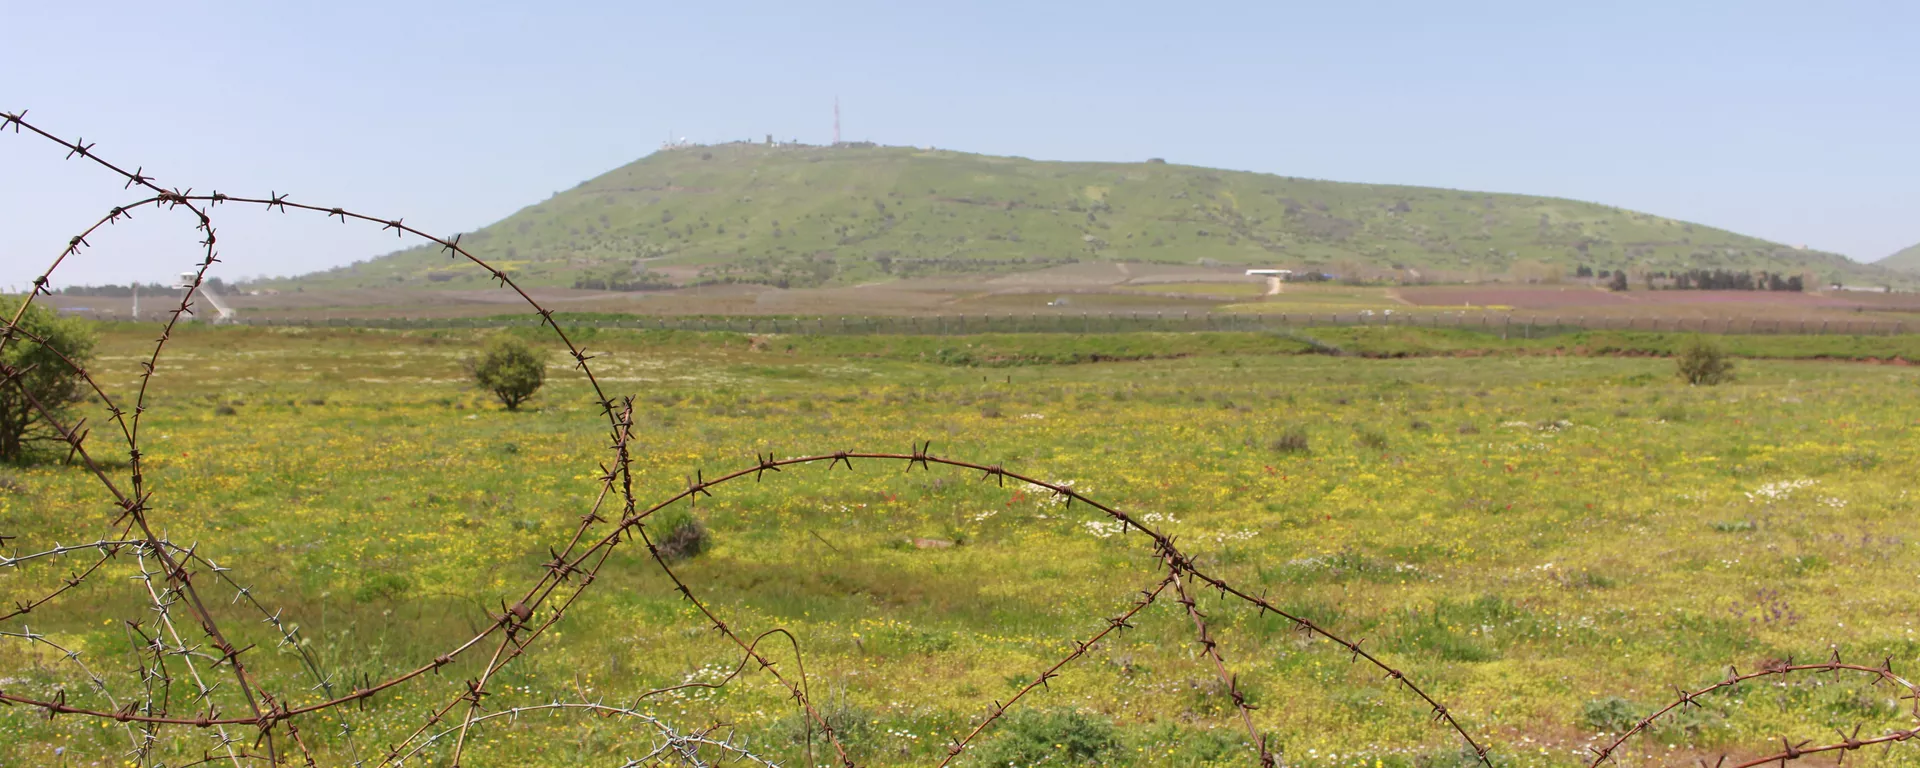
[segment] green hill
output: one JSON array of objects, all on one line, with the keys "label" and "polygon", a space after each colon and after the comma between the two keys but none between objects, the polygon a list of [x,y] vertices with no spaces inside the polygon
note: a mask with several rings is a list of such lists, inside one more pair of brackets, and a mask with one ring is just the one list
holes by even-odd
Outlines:
[{"label": "green hill", "polygon": [[[530,285],[635,288],[718,281],[770,283],[790,287],[855,284],[898,277],[1023,270],[1076,261],[1244,264],[1379,275],[1410,268],[1431,281],[1569,272],[1580,263],[1599,269],[1741,268],[1814,272],[1817,277],[1883,271],[1831,254],[1806,251],[1713,228],[1600,205],[1542,197],[1311,180],[1170,164],[1045,162],[944,151],[872,146],[782,146],[736,143],[664,150],[602,175],[468,235],[461,242]],[[313,288],[478,287],[488,283],[476,270],[459,268],[434,249],[418,248],[299,278],[295,283]]]},{"label": "green hill", "polygon": [[1903,272],[1915,273],[1920,272],[1920,243],[1893,254],[1875,263],[1876,265]]}]

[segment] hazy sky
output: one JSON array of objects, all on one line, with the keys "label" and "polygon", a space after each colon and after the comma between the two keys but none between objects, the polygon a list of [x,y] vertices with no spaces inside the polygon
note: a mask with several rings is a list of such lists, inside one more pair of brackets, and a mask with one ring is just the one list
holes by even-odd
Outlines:
[{"label": "hazy sky", "polygon": [[[1177,162],[1318,178],[1562,196],[1633,208],[1873,260],[1920,240],[1920,2],[1880,2],[1285,2],[607,3],[53,3],[0,0],[0,110],[22,110],[56,134],[100,142],[95,151],[175,185],[237,193],[275,192],[405,220],[441,234],[474,229],[654,150],[670,133],[702,141],[764,136],[828,141],[835,95],[842,101],[844,137],[1046,159],[1127,160],[1161,157]],[[131,193],[37,139],[0,136],[0,286],[20,285],[42,270],[70,235]],[[220,211],[225,277],[300,273],[395,249],[391,234],[230,207]],[[195,260],[194,237],[182,215],[149,214],[93,240],[96,248],[56,275],[56,285],[166,279]]]}]

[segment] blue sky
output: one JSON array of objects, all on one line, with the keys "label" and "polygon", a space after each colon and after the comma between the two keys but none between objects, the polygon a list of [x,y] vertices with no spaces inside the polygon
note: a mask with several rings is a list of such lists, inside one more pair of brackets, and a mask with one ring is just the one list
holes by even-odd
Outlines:
[{"label": "blue sky", "polygon": [[[1920,2],[1285,2],[615,3],[0,3],[0,110],[20,110],[59,135],[97,141],[100,154],[156,174],[162,183],[233,192],[284,191],[449,233],[473,229],[654,150],[670,133],[707,141],[766,135],[824,143],[830,136],[833,98],[841,98],[845,138],[1051,159],[1130,160],[1161,156],[1177,162],[1320,178],[1564,196],[1633,208],[1873,260],[1920,240]],[[24,284],[80,228],[131,193],[42,143],[8,133],[0,146],[0,287]],[[390,251],[396,240],[332,223],[226,208],[220,217],[226,277],[307,272]],[[196,257],[184,219],[150,215],[114,229],[55,284],[164,279]]]}]

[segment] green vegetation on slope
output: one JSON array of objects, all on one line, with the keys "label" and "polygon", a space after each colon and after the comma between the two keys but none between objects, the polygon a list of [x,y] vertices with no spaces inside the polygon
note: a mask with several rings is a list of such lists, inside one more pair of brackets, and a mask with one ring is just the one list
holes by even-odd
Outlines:
[{"label": "green vegetation on slope", "polygon": [[1910,272],[1920,272],[1920,244],[1916,244],[1895,253],[1879,261],[1876,265],[1895,270]]},{"label": "green vegetation on slope", "polygon": [[[1743,268],[1814,272],[1819,276],[1875,270],[1832,254],[1804,251],[1716,229],[1590,203],[1540,197],[1311,180],[1161,163],[1065,163],[908,148],[777,146],[740,143],[658,152],[523,210],[462,239],[474,252],[531,285],[640,289],[701,281],[742,281],[794,287],[856,284],[889,278],[976,272],[1012,272],[1081,260],[1278,265],[1348,274],[1416,269],[1425,279],[1558,275],[1584,263],[1599,269]],[[300,285],[319,288],[403,286],[478,287],[491,284],[478,270],[449,263],[437,249],[417,248],[300,279]]]}]

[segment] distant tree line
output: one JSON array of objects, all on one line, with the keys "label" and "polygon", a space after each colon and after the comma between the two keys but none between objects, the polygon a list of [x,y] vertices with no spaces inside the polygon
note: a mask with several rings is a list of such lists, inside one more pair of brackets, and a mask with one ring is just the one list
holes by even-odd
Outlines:
[{"label": "distant tree line", "polygon": [[1799,275],[1784,277],[1780,274],[1763,271],[1757,272],[1718,269],[1708,270],[1695,269],[1671,274],[1671,290],[1727,290],[1800,292],[1804,290],[1803,278]]},{"label": "distant tree line", "polygon": [[645,273],[635,276],[599,275],[591,273],[586,273],[576,277],[573,284],[574,289],[631,292],[669,290],[678,287],[670,281],[656,276],[651,273]]},{"label": "distant tree line", "polygon": [[1016,270],[1077,263],[1081,260],[1073,256],[1052,257],[1038,256],[1003,259],[971,258],[932,258],[903,257],[896,251],[880,251],[871,258],[873,262],[882,272],[899,277],[911,277],[932,275],[989,272],[1011,269]]},{"label": "distant tree line", "polygon": [[[150,295],[157,295],[173,293],[179,290],[170,285],[155,283],[131,283],[123,284],[68,286],[57,289],[53,293],[68,296],[114,297],[131,297],[137,285],[140,292]],[[202,286],[224,294],[234,287],[223,282],[220,278],[208,276]]]},{"label": "distant tree line", "polygon": [[[1803,276],[1797,274],[1791,275],[1765,271],[1752,271],[1721,269],[1716,268],[1679,271],[1657,271],[1644,273],[1648,289],[1661,288],[1672,290],[1724,290],[1802,292],[1805,288]],[[1596,277],[1609,280],[1608,287],[1616,291],[1628,290],[1627,270],[1595,270],[1583,264],[1576,267],[1575,276],[1583,278]],[[1664,285],[1656,284],[1655,280],[1666,281]]]}]

